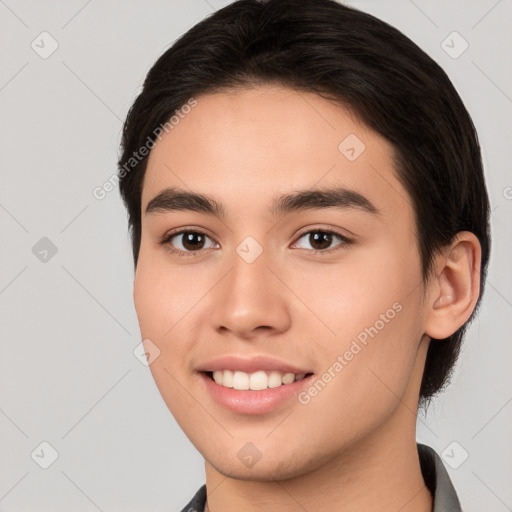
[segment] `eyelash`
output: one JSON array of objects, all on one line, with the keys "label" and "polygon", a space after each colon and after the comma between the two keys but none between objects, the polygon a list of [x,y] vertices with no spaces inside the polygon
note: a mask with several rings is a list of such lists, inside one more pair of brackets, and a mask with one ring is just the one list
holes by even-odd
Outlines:
[{"label": "eyelash", "polygon": [[[179,257],[196,257],[202,252],[202,248],[196,251],[184,251],[173,247],[170,242],[175,237],[187,233],[192,233],[201,235],[211,239],[206,233],[196,229],[181,229],[181,230],[165,234],[160,241],[161,245],[166,245],[169,251]],[[335,231],[327,229],[313,229],[304,232],[298,235],[297,241],[304,237],[306,235],[313,233],[326,233],[338,237],[341,243],[329,249],[320,249],[322,250],[314,249],[308,250],[309,252],[313,252],[314,255],[325,255],[344,248],[353,243],[353,240]]]}]

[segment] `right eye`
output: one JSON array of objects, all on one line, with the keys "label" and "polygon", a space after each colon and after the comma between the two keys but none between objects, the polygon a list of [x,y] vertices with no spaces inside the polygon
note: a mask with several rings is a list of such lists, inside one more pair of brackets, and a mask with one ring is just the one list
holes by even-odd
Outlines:
[{"label": "right eye", "polygon": [[217,247],[216,243],[206,234],[195,230],[182,230],[165,235],[164,239],[161,243],[168,246],[169,250],[179,256],[194,256],[203,249],[213,248]]}]

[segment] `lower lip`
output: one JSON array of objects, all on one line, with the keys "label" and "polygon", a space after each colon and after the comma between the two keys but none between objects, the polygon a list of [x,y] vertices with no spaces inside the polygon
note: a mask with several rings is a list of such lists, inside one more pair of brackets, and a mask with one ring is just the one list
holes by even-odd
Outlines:
[{"label": "lower lip", "polygon": [[290,384],[282,385],[278,387],[261,390],[237,390],[233,388],[229,388],[219,385],[205,373],[200,373],[201,377],[205,384],[208,391],[217,403],[226,408],[234,412],[251,415],[263,414],[272,411],[291,399],[296,397],[302,388],[309,385],[312,375]]}]

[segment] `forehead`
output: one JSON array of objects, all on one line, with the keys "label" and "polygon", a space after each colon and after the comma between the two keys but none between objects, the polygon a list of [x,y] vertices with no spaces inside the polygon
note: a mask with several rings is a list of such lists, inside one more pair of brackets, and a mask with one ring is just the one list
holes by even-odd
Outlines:
[{"label": "forehead", "polygon": [[395,175],[392,146],[382,137],[369,128],[345,108],[310,92],[297,91],[279,86],[260,86],[199,96],[196,105],[179,116],[179,121],[157,141],[149,157],[143,189],[142,204],[143,209],[155,194],[168,187],[180,187],[232,202],[234,207],[243,205],[245,209],[296,189],[334,186],[343,186],[374,198],[373,202],[394,209],[408,208],[409,196]]}]

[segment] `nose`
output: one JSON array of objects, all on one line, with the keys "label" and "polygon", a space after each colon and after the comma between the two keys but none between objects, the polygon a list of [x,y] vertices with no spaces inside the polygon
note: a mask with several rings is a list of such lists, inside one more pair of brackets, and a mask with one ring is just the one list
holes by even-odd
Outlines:
[{"label": "nose", "polygon": [[289,327],[291,318],[286,289],[282,282],[275,275],[279,273],[264,252],[254,261],[249,263],[237,254],[234,254],[230,271],[212,291],[212,312],[210,318],[214,329],[221,334],[229,333],[237,338],[252,339],[263,336],[269,336],[286,331]]}]

